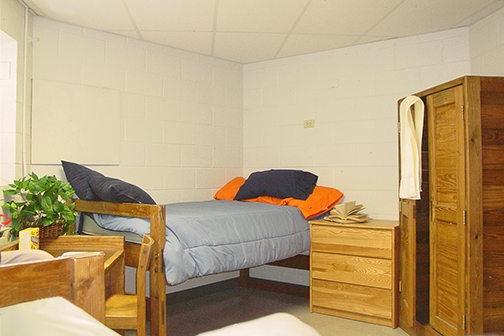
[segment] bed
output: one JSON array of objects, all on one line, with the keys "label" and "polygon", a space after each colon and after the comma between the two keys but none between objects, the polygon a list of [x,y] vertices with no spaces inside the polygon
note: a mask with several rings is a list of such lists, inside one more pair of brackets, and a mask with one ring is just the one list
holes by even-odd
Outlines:
[{"label": "bed", "polygon": [[[307,223],[296,208],[284,206],[275,206],[266,204],[229,201],[205,201],[168,204],[165,207],[166,215],[166,241],[163,255],[166,280],[169,285],[177,285],[191,278],[254,267],[294,256],[309,249],[309,235]],[[84,217],[82,231],[86,234],[124,234],[128,241],[138,244],[144,234],[148,234],[150,230],[149,221],[141,218],[129,218],[99,214]]]},{"label": "bed", "polygon": [[126,265],[134,267],[137,263],[139,247],[137,240],[148,231],[156,242],[150,269],[150,299],[151,335],[166,335],[166,284],[171,285],[179,284],[190,278],[240,269],[240,285],[247,287],[256,287],[306,295],[308,291],[300,286],[250,278],[248,268],[266,264],[303,269],[309,269],[309,257],[300,253],[309,249],[309,226],[297,208],[292,207],[230,201],[191,202],[165,205],[152,205],[98,202],[77,200],[76,210],[89,215],[84,217],[82,232],[86,234],[118,234],[125,235],[126,240],[125,257]]}]

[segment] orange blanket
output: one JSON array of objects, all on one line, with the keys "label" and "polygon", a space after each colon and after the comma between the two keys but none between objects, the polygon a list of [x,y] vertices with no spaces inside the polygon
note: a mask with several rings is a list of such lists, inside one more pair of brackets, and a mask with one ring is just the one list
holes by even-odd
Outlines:
[{"label": "orange blanket", "polygon": [[[305,200],[290,198],[281,199],[269,196],[262,196],[252,199],[244,200],[248,202],[258,202],[282,206],[292,206],[298,208],[306,219],[311,219],[317,217],[333,208],[343,197],[343,193],[337,189],[323,186],[316,186],[312,194]],[[215,194],[214,198],[218,200],[233,200],[241,186],[245,183],[245,179],[242,177],[237,177],[230,181]]]}]

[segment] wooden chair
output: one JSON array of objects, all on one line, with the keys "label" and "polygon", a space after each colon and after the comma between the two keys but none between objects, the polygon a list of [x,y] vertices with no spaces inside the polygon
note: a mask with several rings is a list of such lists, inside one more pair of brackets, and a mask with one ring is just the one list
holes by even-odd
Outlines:
[{"label": "wooden chair", "polygon": [[146,336],[146,272],[149,267],[154,240],[149,235],[145,235],[141,245],[136,275],[136,294],[116,294],[107,299],[105,305],[105,323],[109,328],[117,330],[135,330],[138,336]]}]

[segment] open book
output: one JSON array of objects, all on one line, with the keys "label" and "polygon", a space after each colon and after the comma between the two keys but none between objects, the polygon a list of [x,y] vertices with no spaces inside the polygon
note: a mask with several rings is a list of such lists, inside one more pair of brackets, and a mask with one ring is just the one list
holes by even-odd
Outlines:
[{"label": "open book", "polygon": [[350,201],[335,206],[333,210],[331,210],[330,214],[324,218],[326,220],[344,224],[351,223],[363,223],[368,221],[368,215],[360,212],[366,208],[362,204],[358,204],[354,201]]}]

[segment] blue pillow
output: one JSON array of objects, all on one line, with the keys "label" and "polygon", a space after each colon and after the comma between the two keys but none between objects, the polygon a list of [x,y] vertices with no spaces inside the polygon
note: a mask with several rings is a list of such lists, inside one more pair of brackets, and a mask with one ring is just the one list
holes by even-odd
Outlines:
[{"label": "blue pillow", "polygon": [[103,176],[94,176],[88,181],[94,194],[100,199],[104,201],[122,203],[133,203],[152,204],[156,204],[155,202],[149,194],[139,187],[119,179]]},{"label": "blue pillow", "polygon": [[255,198],[261,196],[269,196],[282,199],[291,197],[297,199],[306,200],[313,191],[318,180],[318,176],[308,172],[297,170],[267,170],[269,171],[253,172],[240,188],[234,199],[237,200],[243,200]]},{"label": "blue pillow", "polygon": [[100,173],[79,164],[65,161],[61,161],[64,172],[67,180],[73,188],[78,198],[84,200],[98,200],[98,198],[92,190],[89,183],[90,179],[94,176],[98,177],[101,176],[105,176]]}]

